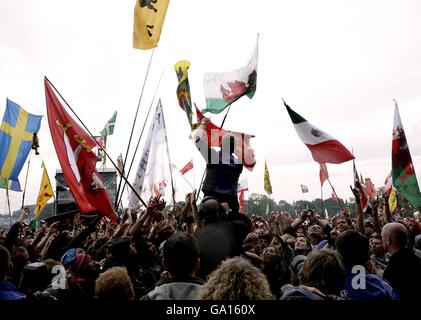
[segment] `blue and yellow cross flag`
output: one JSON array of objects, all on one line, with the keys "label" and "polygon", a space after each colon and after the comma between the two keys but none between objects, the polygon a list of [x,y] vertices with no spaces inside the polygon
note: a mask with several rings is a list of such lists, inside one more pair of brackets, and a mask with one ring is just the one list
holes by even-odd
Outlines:
[{"label": "blue and yellow cross flag", "polygon": [[21,190],[18,178],[21,170],[32,147],[34,132],[38,133],[42,116],[30,114],[17,104],[7,98],[6,110],[0,127],[0,179],[6,182],[4,187],[17,191]]}]

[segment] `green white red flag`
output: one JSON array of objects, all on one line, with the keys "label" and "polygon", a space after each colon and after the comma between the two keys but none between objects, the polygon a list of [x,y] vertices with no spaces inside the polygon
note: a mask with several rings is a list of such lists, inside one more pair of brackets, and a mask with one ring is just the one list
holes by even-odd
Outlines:
[{"label": "green white red flag", "polygon": [[300,138],[303,142],[310,150],[315,161],[321,164],[326,163],[332,163],[337,164],[354,159],[354,157],[349,150],[336,139],[310,123],[305,119],[294,111],[284,102],[286,108],[297,132]]},{"label": "green white red flag", "polygon": [[249,62],[245,67],[227,72],[217,73],[206,73],[204,76],[204,89],[206,100],[206,108],[202,112],[220,113],[231,104],[246,94],[252,100],[256,90],[258,51],[258,39],[257,39],[255,48]]}]

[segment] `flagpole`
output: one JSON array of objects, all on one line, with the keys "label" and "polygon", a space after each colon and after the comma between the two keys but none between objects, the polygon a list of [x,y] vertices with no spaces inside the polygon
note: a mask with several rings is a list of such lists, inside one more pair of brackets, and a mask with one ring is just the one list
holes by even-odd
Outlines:
[{"label": "flagpole", "polygon": [[327,174],[322,166],[320,166],[320,167],[324,174],[331,187],[333,192],[337,198],[342,211],[344,211],[344,207],[343,207],[337,194],[334,187],[333,186],[328,176],[328,174]]},{"label": "flagpole", "polygon": [[9,192],[8,181],[6,180],[7,184],[6,182],[6,196],[8,205],[9,217],[9,226],[11,229],[12,223],[12,217],[10,203]]},{"label": "flagpole", "polygon": [[[126,151],[125,157],[123,161],[123,171],[125,171],[125,167],[127,160],[133,134],[136,123],[139,110],[141,101],[143,96],[145,86],[149,72],[151,64],[154,54],[155,48],[153,48],[149,61],[142,88],[141,91],[136,111],[133,122],[128,144]],[[121,176],[117,190],[115,203],[114,204],[115,209],[117,209],[118,202],[117,198],[118,199],[122,182],[122,176]],[[124,191],[124,186],[123,189]]]},{"label": "flagpole", "polygon": [[323,216],[324,210],[323,195],[323,187],[321,184],[321,216]]},{"label": "flagpole", "polygon": [[22,197],[22,201],[21,210],[23,210],[24,206],[25,195],[26,193],[27,182],[30,166],[31,157],[32,153],[32,149],[31,148],[29,155],[27,170],[26,175],[25,181],[23,194]]},{"label": "flagpole", "polygon": [[[102,163],[102,167],[104,171],[106,164],[106,157],[103,157]],[[104,148],[108,148],[107,142],[108,138],[107,140],[107,134],[104,138]]]},{"label": "flagpole", "polygon": [[[184,174],[179,173],[181,174],[181,175],[187,183],[192,189],[193,190],[195,189],[187,179],[188,178],[185,178]],[[181,171],[174,165],[176,164],[172,164],[172,165],[177,171]]]},{"label": "flagpole", "polygon": [[[166,69],[167,63],[166,63],[163,69],[159,80],[153,97],[146,116],[140,135],[138,139],[137,143],[131,162],[128,170],[127,177],[129,177],[138,149],[139,148],[141,139],[143,135],[144,130],[146,126],[147,120],[151,111],[157,92],[160,86],[161,81],[164,73]],[[123,188],[121,194],[117,194],[116,199],[118,199],[119,197],[118,204],[119,207],[121,203],[125,185],[124,183]],[[123,168],[124,170],[124,166],[123,164]]]},{"label": "flagpole", "polygon": [[83,122],[64,98],[46,76],[45,79],[52,87],[58,94],[60,97],[65,103],[70,110],[78,120],[80,123],[88,133],[92,139],[96,144],[104,153],[108,158],[112,164],[122,177],[127,183],[134,193],[146,208],[147,205],[135,189],[128,181],[126,177],[125,177],[111,157],[102,146],[97,143],[94,137],[90,131]]},{"label": "flagpole", "polygon": [[172,195],[173,205],[177,204],[176,203],[175,198],[175,191],[173,181],[172,169],[170,156],[169,149],[168,139],[166,130],[166,126],[164,114],[163,109],[161,104],[162,114],[162,119],[165,131],[165,137],[166,149],[169,162],[170,175],[172,191]]}]

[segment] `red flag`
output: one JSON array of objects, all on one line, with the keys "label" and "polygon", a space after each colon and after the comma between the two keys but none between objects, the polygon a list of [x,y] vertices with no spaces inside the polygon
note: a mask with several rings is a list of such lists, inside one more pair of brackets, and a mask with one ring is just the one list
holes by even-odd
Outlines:
[{"label": "red flag", "polygon": [[[206,131],[208,142],[209,147],[220,147],[222,143],[222,137],[226,134],[230,134],[234,136],[236,142],[241,141],[241,143],[236,143],[234,153],[237,157],[242,159],[242,163],[247,169],[252,170],[256,163],[253,150],[250,144],[250,139],[255,137],[251,135],[238,132],[229,131],[222,129],[209,121],[206,126]],[[199,124],[204,117],[200,110],[196,107],[197,120]]]},{"label": "red flag", "polygon": [[189,171],[193,168],[193,159],[189,161],[180,171],[181,174],[183,175]]},{"label": "red flag", "polygon": [[116,222],[116,215],[109,196],[99,175],[96,169],[96,163],[98,159],[92,149],[96,146],[96,142],[80,127],[66,111],[54,93],[47,80],[45,80],[45,89],[47,112],[49,125],[52,138],[65,180],[79,208],[81,213],[85,213],[97,211],[108,217],[112,222]]},{"label": "red flag", "polygon": [[365,178],[365,184],[368,196],[370,197],[368,198],[375,199],[377,197],[377,193],[375,187],[370,178]]},{"label": "red flag", "polygon": [[393,186],[392,179],[392,172],[390,172],[386,179],[384,183],[385,185],[384,187],[384,191],[388,193],[389,194],[391,193],[392,189],[392,184]]},{"label": "red flag", "polygon": [[321,163],[320,166],[319,178],[320,178],[321,185],[322,187],[324,183],[329,177],[326,164],[325,163]]},{"label": "red flag", "polygon": [[354,177],[354,187],[359,190],[361,198],[361,204],[363,212],[365,212],[367,209],[369,205],[369,203],[367,197],[367,196],[360,180],[356,169],[355,162],[353,163]]},{"label": "red flag", "polygon": [[334,192],[332,192],[331,199],[336,202],[339,203],[339,200],[336,196]]}]

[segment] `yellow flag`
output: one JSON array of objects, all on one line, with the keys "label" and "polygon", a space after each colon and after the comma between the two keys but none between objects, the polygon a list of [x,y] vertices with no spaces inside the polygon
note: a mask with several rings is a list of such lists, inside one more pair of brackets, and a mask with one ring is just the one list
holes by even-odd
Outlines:
[{"label": "yellow flag", "polygon": [[133,47],[137,49],[147,50],[156,47],[159,41],[160,36],[166,13],[169,4],[169,0],[136,0],[136,3],[134,11],[134,20],[133,43]]},{"label": "yellow flag", "polygon": [[34,218],[36,218],[40,213],[43,209],[48,201],[51,197],[54,197],[54,193],[52,187],[47,171],[45,167],[44,162],[42,162],[43,173],[39,192],[36,205],[34,214]]},{"label": "yellow flag", "polygon": [[397,199],[395,190],[392,186],[392,190],[389,196],[388,203],[390,212],[393,213],[397,207]]},{"label": "yellow flag", "polygon": [[265,160],[264,177],[264,188],[268,195],[271,195],[272,193],[272,187],[271,185],[270,178],[266,162]]}]

